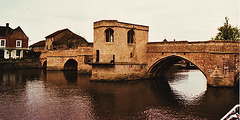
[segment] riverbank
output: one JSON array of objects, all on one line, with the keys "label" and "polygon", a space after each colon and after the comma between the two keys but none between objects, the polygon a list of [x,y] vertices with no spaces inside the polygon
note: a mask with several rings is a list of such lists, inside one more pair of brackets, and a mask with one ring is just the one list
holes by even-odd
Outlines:
[{"label": "riverbank", "polygon": [[23,61],[0,61],[0,69],[16,69],[31,68],[41,68],[41,66],[40,62],[36,61],[38,62]]}]

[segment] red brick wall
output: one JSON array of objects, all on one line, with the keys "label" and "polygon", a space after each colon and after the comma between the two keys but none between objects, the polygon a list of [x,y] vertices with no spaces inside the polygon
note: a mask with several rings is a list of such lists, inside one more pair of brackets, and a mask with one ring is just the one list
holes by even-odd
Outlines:
[{"label": "red brick wall", "polygon": [[16,40],[21,40],[22,42],[22,48],[28,48],[28,38],[25,34],[21,29],[22,28],[19,28],[15,29],[11,35],[9,40],[7,42],[7,47],[16,47]]}]

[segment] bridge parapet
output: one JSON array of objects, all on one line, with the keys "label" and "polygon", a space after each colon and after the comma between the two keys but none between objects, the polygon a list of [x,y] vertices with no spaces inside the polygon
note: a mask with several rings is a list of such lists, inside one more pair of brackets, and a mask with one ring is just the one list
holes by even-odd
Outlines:
[{"label": "bridge parapet", "polygon": [[186,52],[184,53],[191,52],[203,52],[222,53],[239,53],[239,42],[237,41],[228,40],[224,41],[216,40],[213,40],[209,41],[192,42],[184,41],[180,41],[162,42],[149,42],[147,46],[148,53],[165,52]]},{"label": "bridge parapet", "polygon": [[46,54],[46,56],[53,56],[51,57],[56,56],[71,56],[86,55],[92,55],[92,48],[90,47],[80,47],[82,48],[74,49],[62,50],[58,50],[48,51]]}]

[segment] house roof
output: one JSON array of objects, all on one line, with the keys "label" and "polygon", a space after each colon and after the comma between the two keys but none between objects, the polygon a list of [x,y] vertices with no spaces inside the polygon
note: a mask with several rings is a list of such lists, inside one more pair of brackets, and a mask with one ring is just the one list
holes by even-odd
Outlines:
[{"label": "house roof", "polygon": [[26,35],[23,30],[22,30],[20,26],[16,27],[18,28],[12,29],[13,28],[9,27],[9,24],[5,25],[7,26],[0,26],[0,36],[8,37],[9,36],[13,34],[15,30],[16,31],[19,30],[26,36]]},{"label": "house roof", "polygon": [[37,42],[33,44],[30,46],[28,47],[36,47],[45,46],[45,40],[44,40]]},{"label": "house roof", "polygon": [[76,34],[71,32],[71,33],[65,35],[61,38],[59,39],[55,39],[52,44],[61,44],[65,42],[65,41],[72,40],[79,40],[81,44],[82,43],[89,43],[85,40],[86,39]]},{"label": "house roof", "polygon": [[[6,26],[0,26],[0,36],[9,36],[10,34],[13,31],[13,29],[9,27],[6,27]],[[6,33],[8,34],[6,35]],[[8,32],[8,33],[7,33]]]},{"label": "house roof", "polygon": [[45,37],[46,38],[48,38],[53,37],[67,30],[71,32],[70,30],[66,28],[66,29],[59,30]]}]

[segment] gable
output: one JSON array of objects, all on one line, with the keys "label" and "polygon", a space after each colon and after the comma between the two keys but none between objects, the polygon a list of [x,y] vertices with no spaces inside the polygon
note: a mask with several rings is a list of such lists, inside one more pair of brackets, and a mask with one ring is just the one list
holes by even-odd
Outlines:
[{"label": "gable", "polygon": [[[66,33],[69,32],[67,33],[72,32],[70,30],[66,28],[66,29],[59,30],[45,37],[45,38],[49,38],[57,36],[59,36],[59,34],[62,34]],[[62,35],[60,35],[60,36],[61,36]]]},{"label": "gable", "polygon": [[13,30],[10,34],[10,37],[12,37],[16,39],[28,39],[28,38],[21,28],[19,27],[17,27],[17,28]]}]

